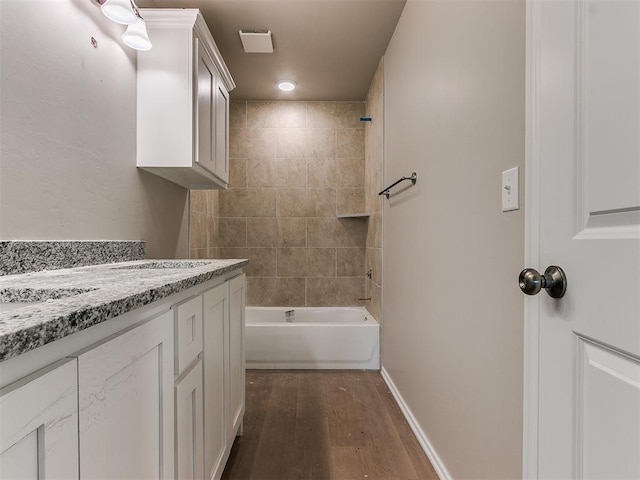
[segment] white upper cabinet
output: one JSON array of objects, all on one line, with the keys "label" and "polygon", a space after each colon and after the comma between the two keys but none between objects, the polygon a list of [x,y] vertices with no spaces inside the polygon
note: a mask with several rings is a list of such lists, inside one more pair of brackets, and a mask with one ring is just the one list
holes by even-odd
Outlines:
[{"label": "white upper cabinet", "polygon": [[140,9],[154,46],[151,50],[138,53],[137,108],[137,166],[190,189],[226,188],[228,184],[228,145],[229,91],[235,88],[235,84],[198,9],[164,9]]}]

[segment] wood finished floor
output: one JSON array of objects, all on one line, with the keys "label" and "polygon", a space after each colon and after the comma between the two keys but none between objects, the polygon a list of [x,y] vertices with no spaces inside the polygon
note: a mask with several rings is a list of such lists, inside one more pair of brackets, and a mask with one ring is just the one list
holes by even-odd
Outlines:
[{"label": "wood finished floor", "polygon": [[228,480],[322,480],[326,479],[345,480],[365,479],[370,480],[426,480],[438,478],[379,373],[358,371],[248,371],[246,377],[246,411],[244,419],[244,434],[236,439],[222,478]]}]

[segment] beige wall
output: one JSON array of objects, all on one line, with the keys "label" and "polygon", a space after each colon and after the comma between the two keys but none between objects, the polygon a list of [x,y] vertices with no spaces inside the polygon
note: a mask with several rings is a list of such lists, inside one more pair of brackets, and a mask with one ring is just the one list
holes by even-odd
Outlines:
[{"label": "beige wall", "polygon": [[247,269],[247,297],[249,305],[309,306],[359,305],[364,293],[365,251],[367,219],[337,219],[337,213],[361,213],[364,209],[364,128],[359,119],[364,113],[364,103],[316,102],[232,102],[230,118],[230,190],[220,192],[218,254],[222,258],[250,258]]},{"label": "beige wall", "polygon": [[[146,240],[148,257],[187,257],[188,191],[157,177],[136,169],[136,67],[134,51],[124,46],[120,38],[125,28],[106,19],[93,1],[1,0],[0,5],[0,67],[1,71],[0,92],[0,239],[61,240]],[[99,47],[93,48],[90,42],[92,36],[96,38]]]},{"label": "beige wall", "polygon": [[369,311],[378,321],[382,322],[382,281],[383,277],[382,268],[382,210],[383,206],[382,197],[377,194],[383,187],[382,183],[383,163],[384,107],[384,94],[383,87],[384,65],[381,59],[368,91],[365,106],[366,116],[371,118],[371,122],[367,122],[365,128],[365,211],[370,213],[367,232],[365,255],[365,272],[371,272],[371,278],[365,278],[365,287],[366,297],[371,298],[366,304]]},{"label": "beige wall", "polygon": [[518,164],[523,174],[524,140],[525,1],[513,0],[447,0],[437,1],[409,0],[385,56],[385,179],[388,183],[415,170],[419,177],[416,185],[384,201],[384,324],[383,365],[452,478],[512,479],[521,477],[523,358],[523,299],[517,285],[517,276],[523,265],[524,211],[501,213],[501,172]]}]

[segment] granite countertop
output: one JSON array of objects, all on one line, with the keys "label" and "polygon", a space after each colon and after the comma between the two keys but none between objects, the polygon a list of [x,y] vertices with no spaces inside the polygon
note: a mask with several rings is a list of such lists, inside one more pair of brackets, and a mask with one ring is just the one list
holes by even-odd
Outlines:
[{"label": "granite countertop", "polygon": [[247,265],[249,260],[232,259],[228,260],[146,260],[42,271],[22,274],[0,276],[0,320],[0,362],[16,356],[100,323]]}]

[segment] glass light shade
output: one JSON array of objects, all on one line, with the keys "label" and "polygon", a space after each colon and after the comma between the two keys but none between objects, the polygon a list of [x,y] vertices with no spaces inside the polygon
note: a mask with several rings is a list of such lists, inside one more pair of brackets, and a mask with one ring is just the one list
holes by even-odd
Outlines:
[{"label": "glass light shade", "polygon": [[294,90],[296,86],[295,82],[287,80],[283,80],[283,81],[278,82],[277,87],[282,91],[288,92]]},{"label": "glass light shade", "polygon": [[145,21],[140,17],[138,17],[135,23],[128,26],[122,37],[123,42],[128,46],[136,50],[144,51],[152,49],[152,44],[148,36]]},{"label": "glass light shade", "polygon": [[101,7],[101,11],[106,17],[115,22],[121,24],[130,25],[135,23],[138,17],[134,12],[130,0],[105,0]]}]

